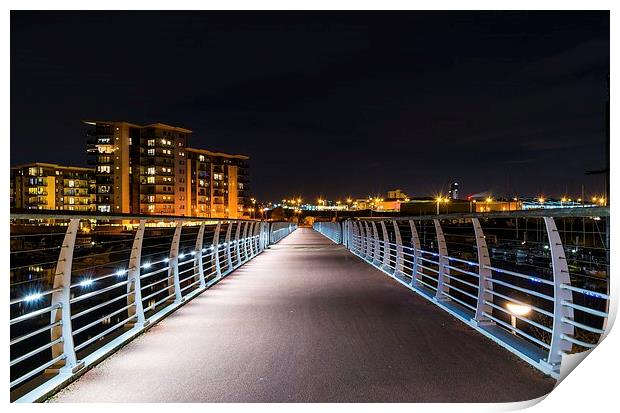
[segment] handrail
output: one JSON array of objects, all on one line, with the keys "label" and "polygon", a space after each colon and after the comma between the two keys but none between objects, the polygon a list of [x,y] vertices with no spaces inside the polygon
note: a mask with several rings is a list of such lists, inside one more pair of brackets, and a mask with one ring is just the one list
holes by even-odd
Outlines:
[{"label": "handrail", "polygon": [[610,215],[610,207],[587,207],[564,208],[545,208],[524,210],[512,211],[504,211],[477,213],[457,213],[430,215],[408,216],[370,217],[356,217],[355,220],[372,221],[389,221],[393,220],[402,221],[407,221],[412,220],[416,221],[440,219],[441,220],[477,218],[483,219],[492,218],[518,218],[565,217],[588,217],[592,216],[605,217]]},{"label": "handrail", "polygon": [[[558,378],[562,354],[582,351],[594,347],[606,333],[609,303],[608,269],[609,265],[607,223],[598,224],[597,220],[609,217],[609,208],[604,207],[544,209],[490,213],[448,214],[411,217],[360,217],[327,223],[315,223],[314,229],[336,242],[344,244],[351,252],[425,298],[430,300],[483,334],[491,338],[547,374]],[[477,258],[469,259],[453,256],[455,251],[470,251],[478,254]],[[514,218],[525,218],[539,221],[519,226]],[[583,231],[572,230],[575,219],[583,220]],[[515,338],[508,340],[499,331],[506,331]],[[532,345],[538,348],[539,356],[532,356]],[[420,221],[432,221],[430,225],[419,225]],[[453,228],[457,228],[456,237],[450,235]],[[406,240],[402,230],[412,236]],[[435,268],[426,267],[427,262],[432,263]],[[570,220],[565,226],[561,224],[563,220]]]},{"label": "handrail", "polygon": [[[85,360],[91,364],[110,354],[111,348],[117,347],[139,334],[168,313],[176,310],[186,301],[200,294],[224,277],[294,231],[298,226],[287,222],[272,221],[116,214],[36,212],[21,213],[13,211],[11,215],[12,250],[22,248],[25,253],[11,255],[11,296],[9,302],[11,313],[9,323],[11,330],[11,392],[16,394],[27,388],[26,394],[18,400],[42,398],[51,389],[58,389],[83,371]],[[25,220],[49,219],[62,221],[41,224],[36,230],[37,234],[21,233],[20,225],[30,228],[33,223],[21,223]],[[110,222],[136,220],[135,225],[118,232],[108,232]],[[146,223],[164,221],[176,229],[163,235],[147,236],[153,232],[158,235],[160,227],[152,227]],[[55,247],[28,249],[34,244],[48,245],[52,241]],[[47,276],[32,278],[35,271]]]}]

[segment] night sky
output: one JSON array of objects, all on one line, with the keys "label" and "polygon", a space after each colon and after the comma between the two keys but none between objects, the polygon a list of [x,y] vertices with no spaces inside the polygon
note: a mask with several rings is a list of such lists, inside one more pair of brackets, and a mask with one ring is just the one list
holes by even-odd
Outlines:
[{"label": "night sky", "polygon": [[605,168],[605,110],[610,49],[608,12],[458,12],[326,13],[106,12],[12,12],[11,17],[11,164],[44,161],[86,166],[86,135],[82,119],[123,120],[140,124],[162,122],[194,130],[190,146],[251,156],[252,194],[268,201],[299,194],[306,198],[375,195],[400,187],[413,197],[436,194],[456,179],[463,195],[487,191],[525,195],[580,195],[582,183],[589,193],[604,190],[603,176],[585,176],[584,171]]}]

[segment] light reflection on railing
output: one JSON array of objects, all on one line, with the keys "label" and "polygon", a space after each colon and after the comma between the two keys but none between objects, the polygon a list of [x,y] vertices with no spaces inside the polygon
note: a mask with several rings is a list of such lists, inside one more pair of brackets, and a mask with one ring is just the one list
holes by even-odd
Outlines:
[{"label": "light reflection on railing", "polygon": [[277,242],[297,228],[290,223],[258,221],[198,219],[190,218],[95,216],[37,215],[19,214],[11,217],[11,297],[10,301],[11,399],[23,401],[36,399],[88,364],[104,356],[189,299],[197,295],[260,253],[271,243]]}]

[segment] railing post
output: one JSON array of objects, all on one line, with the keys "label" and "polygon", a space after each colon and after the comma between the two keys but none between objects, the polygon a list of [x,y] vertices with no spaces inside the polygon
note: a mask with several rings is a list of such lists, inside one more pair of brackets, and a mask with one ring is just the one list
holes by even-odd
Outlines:
[{"label": "railing post", "polygon": [[236,262],[236,266],[240,266],[241,264],[241,260],[240,246],[241,238],[240,239],[241,232],[241,228],[242,224],[240,221],[237,225],[235,233],[235,246]]},{"label": "railing post", "polygon": [[227,272],[231,272],[233,270],[232,259],[232,250],[233,246],[231,243],[231,239],[233,222],[229,222],[228,224],[225,238],[226,248]]},{"label": "railing post", "polygon": [[172,240],[169,256],[169,260],[168,285],[169,285],[168,292],[169,297],[174,294],[175,298],[174,302],[178,303],[182,301],[182,297],[180,287],[178,264],[178,258],[180,238],[182,227],[182,221],[177,221],[175,231]]},{"label": "railing post", "polygon": [[443,293],[448,291],[448,286],[445,281],[445,277],[444,274],[449,274],[449,269],[445,266],[448,265],[448,254],[447,247],[443,231],[441,227],[440,221],[437,219],[433,219],[436,232],[436,236],[438,244],[439,257],[438,258],[439,266],[437,290],[435,297],[435,299],[440,300],[447,300],[448,298]]},{"label": "railing post", "polygon": [[365,233],[364,242],[365,240],[365,252],[364,257],[367,261],[372,262],[373,255],[371,253],[372,244],[371,239],[372,241],[372,236],[370,232],[370,226],[367,221],[364,221]]},{"label": "railing post", "polygon": [[375,220],[370,222],[372,228],[373,246],[373,248],[372,261],[374,265],[381,265],[380,256],[380,245],[378,232]]},{"label": "railing post", "polygon": [[573,320],[574,316],[573,308],[563,305],[563,302],[573,303],[572,291],[561,287],[564,285],[570,286],[571,282],[565,253],[562,242],[553,217],[543,217],[544,220],[550,246],[553,274],[554,298],[554,313],[551,342],[547,362],[554,371],[559,371],[563,353],[572,351],[572,344],[565,338],[574,334],[574,327],[563,320]]},{"label": "railing post", "polygon": [[60,308],[51,311],[51,323],[60,322],[60,325],[56,326],[51,329],[51,340],[54,341],[59,339],[63,340],[52,346],[52,357],[55,358],[65,355],[64,363],[60,361],[58,364],[47,369],[48,372],[58,372],[70,374],[83,367],[84,362],[78,362],[75,350],[74,343],[71,319],[71,309],[70,305],[71,291],[70,292],[72,265],[74,248],[80,220],[78,219],[71,219],[68,224],[60,251],[55,273],[53,288],[60,290],[52,293],[51,302],[52,306],[60,305]]},{"label": "railing post", "polygon": [[392,220],[395,236],[396,252],[394,276],[403,276],[403,247],[401,234],[396,220]]},{"label": "railing post", "polygon": [[249,258],[253,258],[255,254],[254,243],[255,221],[249,223],[248,240],[249,252]]},{"label": "railing post", "polygon": [[380,222],[382,232],[383,240],[383,247],[382,268],[385,270],[391,270],[390,266],[390,262],[391,248],[389,237],[385,221]]},{"label": "railing post", "polygon": [[222,276],[221,266],[219,256],[219,245],[220,239],[221,222],[218,222],[214,231],[213,242],[213,257],[217,279],[221,278]]},{"label": "railing post", "polygon": [[492,311],[491,307],[485,302],[493,302],[493,296],[490,292],[493,288],[491,280],[492,276],[490,257],[484,233],[478,218],[472,218],[472,221],[476,243],[478,262],[478,277],[479,275],[476,312],[473,320],[479,325],[484,324],[495,324],[492,320],[486,318],[484,314]]},{"label": "railing post", "polygon": [[261,221],[260,230],[260,236],[259,241],[260,241],[259,246],[261,253],[266,248],[267,240],[267,231],[268,223],[264,221]]},{"label": "railing post", "polygon": [[127,280],[127,291],[129,295],[127,296],[128,312],[129,317],[135,316],[135,320],[126,324],[140,328],[148,324],[145,317],[142,299],[140,271],[141,263],[141,252],[145,230],[145,220],[140,220],[138,228],[135,235],[131,251],[130,258],[128,265]]},{"label": "railing post", "polygon": [[258,255],[260,252],[260,238],[262,222],[255,222],[254,233],[253,231],[254,236],[254,240],[253,238],[254,243],[255,255]]},{"label": "railing post", "polygon": [[247,240],[248,226],[248,222],[244,222],[244,225],[242,234],[242,238],[243,258],[243,263],[245,263],[249,258],[247,248]]},{"label": "railing post", "polygon": [[416,226],[413,220],[409,220],[410,227],[411,233],[411,245],[413,249],[412,266],[412,275],[411,286],[417,287],[420,285],[419,280],[421,277],[418,270],[421,245]]},{"label": "railing post", "polygon": [[357,251],[359,255],[363,256],[364,254],[365,249],[364,244],[364,233],[363,226],[361,221],[354,221],[355,227],[357,230],[358,239],[356,245],[356,251]]},{"label": "railing post", "polygon": [[195,247],[194,269],[194,273],[199,281],[200,288],[206,288],[206,282],[204,274],[203,257],[202,258],[203,252],[202,253],[203,245],[203,240],[205,228],[205,223],[203,222],[200,227],[197,236]]},{"label": "railing post", "polygon": [[363,254],[363,237],[364,235],[362,227],[362,223],[359,221],[353,221],[353,223],[357,237],[357,241],[355,242],[354,243],[354,248],[357,253],[361,255]]}]

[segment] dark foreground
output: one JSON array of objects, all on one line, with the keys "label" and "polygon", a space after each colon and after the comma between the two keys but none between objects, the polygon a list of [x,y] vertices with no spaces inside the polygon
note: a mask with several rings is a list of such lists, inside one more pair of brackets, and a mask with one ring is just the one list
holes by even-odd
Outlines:
[{"label": "dark foreground", "polygon": [[54,402],[501,402],[526,400],[539,397],[551,391],[555,383],[505,350],[324,237],[310,229],[299,229],[155,326],[55,396]]}]

